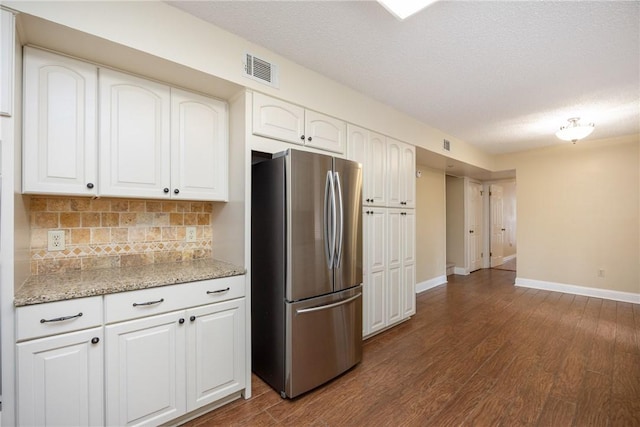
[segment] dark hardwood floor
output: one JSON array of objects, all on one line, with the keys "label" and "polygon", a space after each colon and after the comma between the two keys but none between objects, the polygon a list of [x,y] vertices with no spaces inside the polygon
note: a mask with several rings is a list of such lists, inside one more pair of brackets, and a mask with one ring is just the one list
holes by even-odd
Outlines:
[{"label": "dark hardwood floor", "polygon": [[468,276],[449,276],[449,283],[417,295],[417,314],[407,322],[365,341],[363,362],[335,380],[294,400],[284,400],[257,377],[253,377],[253,397],[249,400],[239,400],[188,423],[189,427],[227,425],[252,426],[458,426],[640,426],[640,306],[627,303],[514,287],[515,272],[488,269],[478,271]]}]

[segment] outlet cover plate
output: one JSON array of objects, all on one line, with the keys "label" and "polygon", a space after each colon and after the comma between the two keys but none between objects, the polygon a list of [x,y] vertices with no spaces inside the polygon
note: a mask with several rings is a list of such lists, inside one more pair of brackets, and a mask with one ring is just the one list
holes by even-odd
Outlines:
[{"label": "outlet cover plate", "polygon": [[65,232],[62,230],[48,230],[48,251],[60,251],[65,250]]},{"label": "outlet cover plate", "polygon": [[196,227],[186,227],[186,234],[185,241],[188,242],[195,242],[196,240]]}]

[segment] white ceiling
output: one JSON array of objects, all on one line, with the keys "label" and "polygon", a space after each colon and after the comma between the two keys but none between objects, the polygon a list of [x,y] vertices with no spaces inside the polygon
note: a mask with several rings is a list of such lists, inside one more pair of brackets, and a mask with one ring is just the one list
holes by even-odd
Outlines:
[{"label": "white ceiling", "polygon": [[585,122],[594,122],[596,126],[590,140],[640,133],[640,1],[452,1],[442,0],[400,23],[375,1],[179,1],[170,3],[175,6],[355,89],[445,132],[491,153],[515,152],[559,143],[554,133],[568,118],[578,116]]}]

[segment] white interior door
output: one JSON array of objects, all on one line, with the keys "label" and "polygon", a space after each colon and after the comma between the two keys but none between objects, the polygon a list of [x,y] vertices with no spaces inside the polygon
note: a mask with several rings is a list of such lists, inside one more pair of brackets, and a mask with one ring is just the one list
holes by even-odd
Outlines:
[{"label": "white interior door", "polygon": [[481,184],[469,181],[468,186],[467,220],[468,234],[467,246],[469,273],[482,268],[482,196],[481,194],[482,188]]},{"label": "white interior door", "polygon": [[490,187],[490,200],[491,222],[491,240],[490,244],[491,248],[491,268],[502,264],[503,262],[504,235],[505,231],[503,216],[503,187],[493,184]]}]

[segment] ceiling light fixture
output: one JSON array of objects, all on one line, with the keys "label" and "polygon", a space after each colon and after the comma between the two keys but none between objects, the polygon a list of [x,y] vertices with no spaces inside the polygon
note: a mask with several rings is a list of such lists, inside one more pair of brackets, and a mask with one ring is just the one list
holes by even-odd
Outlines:
[{"label": "ceiling light fixture", "polygon": [[439,0],[377,0],[380,4],[399,20],[403,20],[425,8]]},{"label": "ceiling light fixture", "polygon": [[568,119],[569,124],[561,127],[559,131],[555,132],[557,137],[562,140],[575,142],[586,137],[593,132],[594,128],[594,123],[590,123],[587,125],[583,125],[579,124],[580,117],[578,117]]}]

